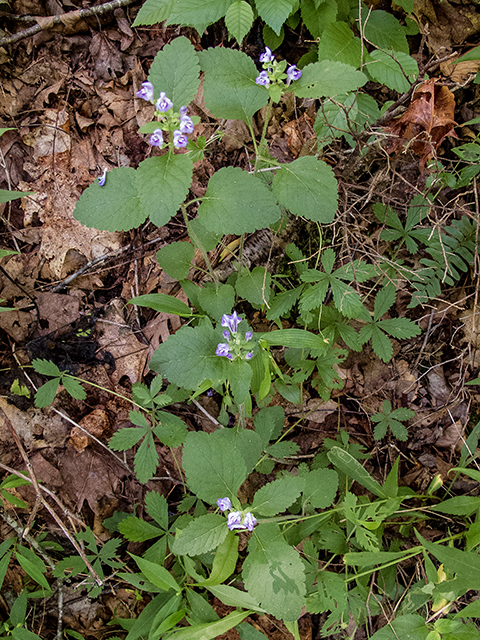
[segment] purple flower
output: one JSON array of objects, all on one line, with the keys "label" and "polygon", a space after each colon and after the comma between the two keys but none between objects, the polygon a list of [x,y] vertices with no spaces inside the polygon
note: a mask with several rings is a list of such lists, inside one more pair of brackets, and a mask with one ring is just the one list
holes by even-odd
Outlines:
[{"label": "purple flower", "polygon": [[255,80],[256,84],[259,85],[263,86],[268,87],[270,83],[270,79],[268,75],[267,71],[262,71],[259,75]]},{"label": "purple flower", "polygon": [[163,131],[160,129],[155,129],[153,133],[150,137],[149,141],[152,146],[161,148],[162,147],[164,142],[163,137]]},{"label": "purple flower", "polygon": [[140,98],[149,102],[153,103],[154,95],[154,88],[152,83],[148,82],[143,82],[142,84],[142,88],[138,91],[136,95]]},{"label": "purple flower", "polygon": [[[223,357],[229,357],[230,347],[228,344],[224,343],[219,343],[217,346],[215,354],[218,356]],[[229,359],[232,359],[231,355]]]},{"label": "purple flower", "polygon": [[243,521],[242,525],[245,526],[248,531],[252,532],[257,522],[256,518],[249,512],[247,512]]},{"label": "purple flower", "polygon": [[250,331],[247,331],[245,334],[245,339],[246,341],[250,341],[252,339],[253,335],[254,334]]},{"label": "purple flower", "polygon": [[165,92],[161,92],[159,97],[155,105],[157,110],[161,112],[165,112],[172,108],[173,104],[171,100],[167,98]]},{"label": "purple flower", "polygon": [[179,130],[175,130],[173,136],[173,141],[174,147],[178,149],[186,147],[188,143],[188,139],[186,135]]},{"label": "purple flower", "polygon": [[209,397],[213,397],[214,391],[214,390],[215,389],[211,388],[207,390],[206,395]]},{"label": "purple flower", "polygon": [[229,510],[232,508],[232,504],[229,498],[225,497],[217,500],[217,505],[222,512]]},{"label": "purple flower", "polygon": [[302,71],[297,68],[296,65],[291,65],[287,70],[286,72],[287,76],[287,86],[293,81],[295,81],[299,79],[302,75]]},{"label": "purple flower", "polygon": [[180,119],[181,119],[187,115],[187,108],[186,106],[182,106],[179,111]]},{"label": "purple flower", "polygon": [[193,122],[189,116],[181,116],[180,118],[180,122],[179,127],[180,131],[185,134],[191,134],[194,130],[194,126]]},{"label": "purple flower", "polygon": [[229,343],[231,337],[230,332],[227,330],[225,330],[222,335]]},{"label": "purple flower", "polygon": [[249,352],[245,355],[245,359],[248,360],[252,358],[253,356],[253,352]]},{"label": "purple flower", "polygon": [[239,322],[242,322],[241,318],[237,314],[235,310],[232,315],[223,314],[221,321],[221,326],[229,329],[232,334],[236,333]]},{"label": "purple flower", "polygon": [[235,512],[230,512],[227,518],[227,525],[228,527],[231,531],[235,529],[243,529],[245,528],[241,522],[242,518],[242,514],[239,510]]},{"label": "purple flower", "polygon": [[275,58],[271,51],[269,47],[266,47],[264,53],[261,54],[259,58],[260,62],[264,63],[268,63],[273,61]]},{"label": "purple flower", "polygon": [[105,185],[107,173],[107,169],[105,168],[101,177],[100,176],[98,180],[98,184],[101,188],[102,187]]}]

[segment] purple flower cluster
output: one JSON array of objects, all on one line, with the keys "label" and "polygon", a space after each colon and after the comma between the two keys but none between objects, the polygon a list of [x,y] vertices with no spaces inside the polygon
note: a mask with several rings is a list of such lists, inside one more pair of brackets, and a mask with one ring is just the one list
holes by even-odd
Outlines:
[{"label": "purple flower cluster", "polygon": [[221,512],[230,511],[227,518],[227,525],[230,530],[247,530],[252,532],[257,522],[256,518],[249,512],[244,513],[240,511],[231,511],[232,505],[230,498],[226,497],[217,500],[217,504]]},{"label": "purple flower cluster", "polygon": [[194,125],[192,120],[187,114],[187,106],[182,106],[179,111],[179,114],[167,113],[172,109],[173,105],[172,101],[167,97],[165,92],[160,92],[158,100],[154,103],[154,88],[152,83],[148,82],[143,82],[142,87],[137,93],[138,97],[154,104],[156,109],[156,114],[160,121],[166,119],[165,125],[161,128],[157,128],[150,137],[149,143],[153,146],[162,148],[164,144],[163,130],[173,131],[173,146],[178,149],[187,147],[188,139],[187,135],[193,133],[194,129]]},{"label": "purple flower cluster", "polygon": [[[268,88],[272,82],[273,83],[285,86],[282,81],[285,77],[284,72],[286,63],[277,63],[271,50],[267,46],[264,52],[260,55],[259,59],[263,64],[264,70],[259,73],[255,80],[256,84]],[[286,86],[290,85],[292,81],[298,80],[302,75],[302,71],[297,68],[296,65],[290,65],[286,71]]]},{"label": "purple flower cluster", "polygon": [[232,315],[223,314],[221,321],[221,326],[226,328],[222,335],[228,341],[225,343],[219,343],[215,352],[217,356],[226,357],[231,361],[237,358],[248,360],[254,356],[252,351],[243,352],[246,350],[246,343],[252,339],[253,334],[250,330],[246,332],[243,339],[238,333],[238,325],[242,320],[234,310]]}]

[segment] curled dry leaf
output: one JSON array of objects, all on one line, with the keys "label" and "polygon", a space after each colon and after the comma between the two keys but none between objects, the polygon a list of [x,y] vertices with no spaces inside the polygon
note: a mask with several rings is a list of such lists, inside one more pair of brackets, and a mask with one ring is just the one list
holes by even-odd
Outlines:
[{"label": "curled dry leaf", "polygon": [[454,118],[455,98],[453,93],[446,86],[438,86],[435,78],[431,78],[416,89],[409,107],[402,116],[394,120],[384,128],[393,135],[392,139],[388,142],[385,149],[389,153],[396,153],[407,144],[412,151],[420,156],[420,166],[423,171],[426,162],[433,157],[436,151],[446,136],[458,137],[454,131],[455,122]]}]

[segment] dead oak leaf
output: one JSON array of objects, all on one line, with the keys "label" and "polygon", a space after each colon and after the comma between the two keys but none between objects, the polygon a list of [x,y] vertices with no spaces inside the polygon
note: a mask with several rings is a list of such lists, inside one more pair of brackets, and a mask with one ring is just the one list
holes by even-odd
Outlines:
[{"label": "dead oak leaf", "polygon": [[385,130],[394,136],[386,146],[386,152],[391,153],[396,153],[407,144],[412,151],[420,156],[420,166],[422,171],[427,160],[431,159],[446,136],[458,137],[454,131],[455,122],[454,117],[455,99],[454,95],[447,87],[436,85],[437,78],[431,78],[416,89],[409,107],[402,116],[394,120],[386,126]]}]

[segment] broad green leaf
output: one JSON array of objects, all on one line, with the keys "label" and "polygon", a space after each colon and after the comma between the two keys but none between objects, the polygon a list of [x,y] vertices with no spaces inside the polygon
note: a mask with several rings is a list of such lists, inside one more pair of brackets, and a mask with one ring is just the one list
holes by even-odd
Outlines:
[{"label": "broad green leaf", "polygon": [[279,35],[282,26],[294,8],[296,1],[294,0],[255,0],[257,10],[261,18],[274,30],[277,35]]},{"label": "broad green leaf", "polygon": [[247,125],[251,125],[251,120],[254,114],[268,103],[268,92],[265,88],[255,84],[255,79],[258,75],[258,71],[253,60],[244,53],[236,50],[224,48],[211,48],[198,54],[201,68],[205,72],[204,89],[204,99],[209,110],[218,118],[243,120]]},{"label": "broad green leaf", "polygon": [[16,627],[11,631],[11,635],[14,640],[43,640],[38,635],[30,631],[24,627]]},{"label": "broad green leaf", "polygon": [[209,513],[193,520],[182,530],[176,536],[173,545],[172,550],[175,555],[184,555],[195,556],[210,551],[214,549],[225,540],[228,532],[227,521],[224,515]]},{"label": "broad green leaf", "polygon": [[334,470],[325,468],[320,468],[310,471],[305,478],[305,486],[303,490],[303,500],[311,503],[313,507],[320,509],[324,509],[328,507],[333,503],[338,487],[338,475]]},{"label": "broad green leaf", "polygon": [[36,391],[35,396],[35,406],[39,408],[44,408],[50,405],[54,401],[60,381],[60,378],[54,378],[43,385]]},{"label": "broad green leaf", "polygon": [[137,190],[136,178],[137,173],[133,168],[121,167],[109,171],[108,179],[103,187],[99,187],[97,179],[83,192],[75,207],[74,216],[80,223],[88,227],[110,231],[129,230],[137,227],[144,222],[148,214],[144,208]]},{"label": "broad green leaf", "polygon": [[254,14],[250,5],[245,0],[239,0],[230,5],[225,16],[225,22],[230,36],[236,39],[237,43],[241,44],[244,38],[251,28],[254,20]]},{"label": "broad green leaf", "polygon": [[256,492],[251,508],[252,512],[257,513],[262,516],[274,516],[288,508],[299,496],[305,484],[303,478],[295,476],[287,476],[289,477],[280,478],[265,485]]},{"label": "broad green leaf", "polygon": [[417,532],[417,537],[426,550],[444,565],[446,569],[456,574],[459,582],[464,588],[477,590],[480,590],[480,555],[475,552],[468,552],[456,548],[433,543],[427,541]]},{"label": "broad green leaf", "polygon": [[294,214],[299,216],[303,216],[312,221],[328,224],[334,219],[337,208],[338,198],[338,191],[337,182],[332,170],[326,163],[311,156],[305,156],[283,166],[276,174],[272,183],[273,192],[280,203]]},{"label": "broad green leaf", "polygon": [[[30,549],[18,547],[16,553],[16,558],[21,567],[25,572],[29,576],[42,587],[50,591],[50,587],[43,573],[46,571],[46,567],[42,561],[37,557],[33,558],[32,555],[35,555]],[[38,561],[40,561],[40,565]]]},{"label": "broad green leaf", "polygon": [[[274,458],[281,459],[287,456],[295,455],[299,452],[300,448],[296,443],[289,441],[281,441],[267,447],[266,449],[266,453]],[[283,391],[282,386],[281,388],[278,381],[276,381],[275,386]],[[301,395],[299,399],[301,402]]]},{"label": "broad green leaf", "polygon": [[[355,94],[351,94],[347,97],[337,97],[334,102],[330,100],[325,100],[318,111],[314,125],[314,129],[319,143],[322,148],[328,144],[334,139],[347,134],[349,130],[346,112],[351,122],[358,110],[354,104],[355,98]],[[345,109],[338,103],[344,103]]]},{"label": "broad green leaf", "polygon": [[240,607],[254,610],[261,613],[265,613],[265,610],[261,608],[255,600],[246,592],[227,585],[217,585],[213,586],[207,586],[207,589],[223,603],[228,606]]},{"label": "broad green leaf", "polygon": [[78,400],[82,400],[86,399],[87,395],[84,389],[79,381],[73,378],[65,375],[62,379],[62,383],[66,391],[74,398]]},{"label": "broad green leaf", "polygon": [[47,360],[37,359],[32,360],[32,366],[35,371],[40,374],[49,376],[60,377],[61,373],[60,369],[52,362]]},{"label": "broad green leaf", "polygon": [[212,570],[208,579],[201,583],[203,587],[212,585],[213,586],[223,583],[235,570],[238,557],[238,547],[239,537],[229,530],[224,541],[218,546],[213,563]]},{"label": "broad green leaf", "polygon": [[359,294],[348,284],[333,276],[330,280],[330,284],[336,309],[349,318],[358,317],[363,309],[363,305]]},{"label": "broad green leaf", "polygon": [[176,0],[146,0],[144,4],[141,7],[131,27],[136,27],[142,25],[151,25],[158,24],[167,19],[176,3]]},{"label": "broad green leaf", "polygon": [[337,61],[323,60],[323,61],[310,64],[303,69],[302,76],[299,80],[294,83],[290,87],[297,97],[310,98],[332,97],[344,94],[355,90],[364,85],[367,81],[366,75],[352,67]]},{"label": "broad green leaf", "polygon": [[258,266],[251,271],[244,269],[241,273],[235,284],[235,288],[238,296],[246,299],[251,305],[263,305],[269,302],[271,293],[271,283],[272,277],[265,267]]},{"label": "broad green leaf", "polygon": [[425,640],[429,634],[430,630],[426,625],[425,620],[421,615],[413,614],[396,617],[393,621],[385,626],[370,637],[370,640],[397,640],[402,639],[407,640]]},{"label": "broad green leaf", "polygon": [[127,450],[133,447],[142,439],[147,431],[141,428],[129,427],[119,429],[108,442],[110,448],[115,451],[122,451]]},{"label": "broad green leaf", "polygon": [[[399,6],[403,8],[406,13],[409,14],[413,13],[414,7],[414,0],[397,0],[399,1],[395,3],[399,5]],[[411,35],[413,34],[409,34],[407,35]]]},{"label": "broad green leaf", "polygon": [[380,320],[381,317],[387,313],[387,312],[394,303],[396,299],[396,288],[394,284],[389,284],[383,287],[377,294],[375,298],[374,309],[374,321]]},{"label": "broad green leaf", "polygon": [[198,219],[207,229],[224,234],[238,234],[249,233],[268,226],[277,221],[281,215],[274,196],[265,183],[237,167],[223,167],[210,178],[206,193],[199,208]]},{"label": "broad green leaf", "polygon": [[246,623],[242,623],[236,627],[236,631],[237,631],[239,635],[241,640],[265,640],[266,636],[250,624]]},{"label": "broad green leaf", "polygon": [[17,199],[25,196],[32,195],[36,192],[30,192],[13,191],[0,189],[0,205]]},{"label": "broad green leaf", "polygon": [[413,82],[418,74],[418,66],[416,61],[410,56],[402,52],[395,52],[392,56],[382,51],[376,50],[369,55],[367,69],[372,78],[378,82],[385,85],[389,88],[401,93],[407,92],[411,86],[406,77],[410,77]]},{"label": "broad green leaf", "polygon": [[182,317],[190,317],[192,313],[191,309],[186,304],[171,295],[155,293],[157,294],[148,294],[136,297],[129,301],[129,304],[134,304],[143,307],[150,308],[158,312],[169,313],[181,316]]},{"label": "broad green leaf", "polygon": [[287,315],[293,306],[298,300],[303,290],[303,286],[300,286],[293,289],[276,294],[272,301],[269,304],[266,316],[268,320],[273,320]]},{"label": "broad green leaf", "polygon": [[334,447],[326,454],[333,465],[349,477],[356,481],[375,495],[381,498],[386,498],[388,497],[381,486],[362,466],[350,453],[338,447]]},{"label": "broad green leaf", "polygon": [[469,516],[471,515],[480,508],[480,497],[476,496],[464,496],[460,495],[453,498],[445,500],[441,503],[435,506],[431,507],[431,511],[453,515],[458,515]]},{"label": "broad green leaf", "polygon": [[218,285],[206,283],[203,289],[198,292],[198,300],[202,309],[219,323],[223,314],[230,314],[235,302],[235,289],[229,284],[222,284]]},{"label": "broad green leaf", "polygon": [[302,608],[305,604],[305,577],[304,566],[299,555],[284,539],[277,523],[259,524],[250,540],[248,547],[248,555],[244,562],[242,575],[248,592],[266,611],[279,619],[294,621],[300,617]]},{"label": "broad green leaf", "polygon": [[158,493],[150,490],[145,496],[145,502],[147,513],[154,519],[157,524],[165,530],[168,530],[168,504],[166,498]]},{"label": "broad green leaf", "polygon": [[152,370],[160,374],[171,382],[186,389],[196,390],[198,386],[207,380],[212,380],[213,386],[225,380],[229,361],[214,354],[221,337],[211,326],[205,325],[194,327],[183,327],[175,334],[170,336],[166,342],[160,345],[154,353],[149,365]]},{"label": "broad green leaf", "polygon": [[160,536],[164,534],[164,531],[155,526],[136,517],[132,516],[123,519],[118,525],[118,529],[129,541],[138,542],[143,542]]},{"label": "broad green leaf", "polygon": [[[384,362],[389,362],[393,356],[393,347],[392,343],[388,337],[380,328],[380,323],[371,325],[371,334],[372,347],[376,355]],[[360,336],[361,338],[361,331]]]},{"label": "broad green leaf", "polygon": [[327,345],[322,335],[318,335],[306,330],[292,328],[294,329],[283,329],[261,334],[257,334],[261,339],[266,341],[270,346],[280,346],[309,349],[324,349]]},{"label": "broad green leaf", "polygon": [[160,422],[160,424],[156,425],[153,430],[158,439],[164,444],[169,447],[174,448],[182,445],[185,439],[187,432],[187,427],[183,420],[177,416],[163,411],[157,411],[156,415]]},{"label": "broad green leaf", "polygon": [[326,26],[321,37],[318,49],[318,61],[327,60],[337,61],[351,66],[357,69],[360,65],[361,57],[361,42],[359,38],[355,37],[354,33],[347,23],[343,22],[336,22]]},{"label": "broad green leaf", "polygon": [[261,438],[263,447],[267,446],[270,440],[278,438],[282,432],[285,420],[285,412],[282,406],[271,406],[260,410],[254,417],[254,423],[255,429]]},{"label": "broad green leaf", "polygon": [[137,556],[131,553],[128,554],[133,558],[140,570],[147,579],[160,589],[167,591],[172,588],[177,593],[181,591],[181,589],[174,578],[167,569],[160,565],[149,561],[143,558]]},{"label": "broad green leaf", "polygon": [[314,38],[317,38],[321,36],[325,28],[330,24],[335,22],[338,10],[336,0],[328,0],[321,3],[318,7],[315,0],[302,0],[301,5],[301,15],[306,26]]},{"label": "broad green leaf", "polygon": [[[263,450],[262,439],[258,433],[249,429],[243,429],[239,431],[235,428],[225,428],[218,431],[216,437],[225,440],[232,451],[237,453],[238,456],[243,457],[246,466],[247,474],[252,472],[260,457]],[[283,418],[282,425],[283,427]]]},{"label": "broad green leaf", "polygon": [[157,261],[162,269],[173,279],[180,280],[187,278],[190,270],[192,266],[191,262],[194,257],[195,251],[193,245],[188,242],[182,242],[178,241],[164,246],[157,253]]},{"label": "broad green leaf", "polygon": [[389,334],[393,337],[399,339],[408,339],[421,334],[421,328],[414,322],[407,318],[394,318],[390,319],[380,320],[377,324],[381,329]]},{"label": "broad green leaf", "polygon": [[190,432],[187,436],[183,451],[183,467],[186,474],[189,487],[200,498],[215,506],[217,499],[229,497],[234,504],[237,499],[237,493],[240,486],[247,476],[246,466],[244,461],[222,436],[217,435],[218,431],[210,434],[202,432]]},{"label": "broad green leaf", "polygon": [[194,245],[200,248],[200,242],[205,251],[213,251],[221,239],[221,234],[208,230],[199,222],[198,217],[189,221],[189,227],[188,231]]},{"label": "broad green leaf", "polygon": [[174,110],[178,110],[182,106],[187,106],[194,98],[198,90],[200,69],[194,47],[186,37],[181,36],[174,39],[171,43],[166,45],[156,56],[150,68],[148,78],[155,88],[155,100],[161,91],[165,92],[167,97],[172,101]]},{"label": "broad green leaf", "polygon": [[264,45],[267,46],[273,51],[274,51],[283,43],[285,35],[285,30],[283,26],[281,27],[280,32],[278,36],[272,28],[265,24],[262,32]]},{"label": "broad green leaf", "polygon": [[365,38],[380,49],[388,51],[402,52],[408,54],[409,48],[405,33],[405,28],[401,26],[397,19],[393,15],[382,10],[369,11],[371,10],[363,7],[362,12],[363,29]]},{"label": "broad green leaf", "polygon": [[161,227],[168,223],[171,217],[176,214],[181,204],[186,197],[191,184],[193,172],[193,163],[187,154],[168,154],[158,157],[150,157],[140,163],[135,175],[135,185],[138,192],[142,207],[142,211],[147,211],[150,219],[156,226]]},{"label": "broad green leaf", "polygon": [[193,625],[176,631],[173,637],[177,640],[213,640],[233,628],[252,612],[248,611],[242,612],[234,612],[229,614],[220,620],[216,622]]},{"label": "broad green leaf", "polygon": [[204,32],[207,26],[217,21],[221,18],[225,16],[227,9],[234,0],[177,0],[171,13],[167,20],[166,24],[173,25],[178,24],[184,26],[192,26],[196,28],[200,35]]},{"label": "broad green leaf", "polygon": [[250,401],[250,386],[253,374],[252,367],[244,360],[238,360],[228,364],[229,381],[233,397],[237,405],[241,405]]},{"label": "broad green leaf", "polygon": [[136,453],[134,460],[134,469],[138,479],[143,484],[147,483],[154,476],[158,463],[158,454],[156,450],[153,435],[149,430],[146,434]]}]

